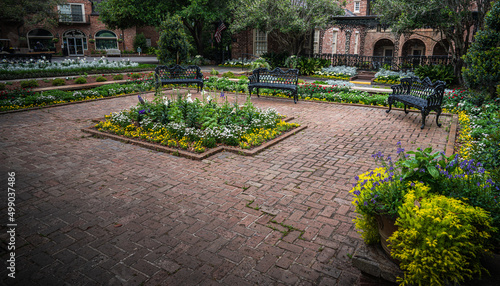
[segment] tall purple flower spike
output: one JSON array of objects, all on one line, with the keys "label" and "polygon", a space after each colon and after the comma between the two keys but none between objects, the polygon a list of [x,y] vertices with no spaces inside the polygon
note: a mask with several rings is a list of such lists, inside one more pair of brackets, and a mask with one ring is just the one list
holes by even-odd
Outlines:
[{"label": "tall purple flower spike", "polygon": [[138,94],[138,99],[141,104],[145,104],[145,103],[141,96],[139,95]]}]

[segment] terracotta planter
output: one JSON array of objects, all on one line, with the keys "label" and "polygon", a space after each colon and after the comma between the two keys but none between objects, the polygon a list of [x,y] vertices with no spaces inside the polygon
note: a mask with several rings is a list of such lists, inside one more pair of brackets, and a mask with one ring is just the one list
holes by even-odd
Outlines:
[{"label": "terracotta planter", "polygon": [[378,228],[380,237],[381,245],[385,252],[391,257],[390,254],[390,247],[387,240],[398,228],[395,224],[395,220],[386,215],[381,215],[376,217],[378,224]]}]

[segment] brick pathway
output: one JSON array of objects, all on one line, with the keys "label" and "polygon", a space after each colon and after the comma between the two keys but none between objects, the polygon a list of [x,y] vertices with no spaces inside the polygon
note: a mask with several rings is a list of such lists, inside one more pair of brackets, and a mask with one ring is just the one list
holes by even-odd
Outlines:
[{"label": "brick pathway", "polygon": [[6,278],[6,267],[0,268],[3,283],[25,285],[307,285],[354,285],[365,284],[359,271],[351,266],[349,257],[361,241],[351,222],[354,216],[349,190],[354,176],[375,167],[370,155],[378,151],[395,154],[397,140],[408,150],[429,145],[441,151],[446,147],[450,117],[441,116],[442,128],[437,128],[432,114],[423,132],[419,129],[421,117],[419,113],[406,114],[396,110],[387,115],[383,109],[299,101],[298,105],[287,99],[253,98],[254,105],[261,107],[275,107],[280,113],[296,117],[295,121],[308,125],[307,129],[254,157],[245,157],[229,153],[221,153],[202,161],[194,161],[110,140],[92,138],[79,130],[92,124],[90,120],[133,105],[137,100],[134,96],[25,112],[0,115],[1,205],[1,261],[9,259],[5,244],[8,239],[5,226],[7,219],[6,197],[7,171],[16,172],[16,280]]}]

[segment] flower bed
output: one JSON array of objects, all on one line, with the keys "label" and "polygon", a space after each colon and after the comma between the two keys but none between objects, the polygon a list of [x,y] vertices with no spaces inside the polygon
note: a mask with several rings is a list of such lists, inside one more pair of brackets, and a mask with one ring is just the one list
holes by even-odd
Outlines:
[{"label": "flower bed", "polygon": [[220,97],[202,92],[202,99],[192,99],[190,94],[183,96],[179,94],[168,97],[156,96],[154,100],[150,102],[139,97],[140,102],[137,106],[106,116],[106,120],[95,125],[96,130],[122,136],[128,138],[138,139],[164,146],[197,153],[203,153],[219,146],[236,146],[243,150],[255,147],[275,138],[288,131],[298,128],[300,125],[283,121],[283,117],[273,109],[261,110],[253,106],[249,97],[244,104],[240,106],[237,101],[230,103],[223,92]]},{"label": "flower bed", "polygon": [[403,71],[396,72],[380,68],[378,72],[375,74],[375,78],[373,81],[377,83],[393,85],[395,84],[399,84],[401,78],[412,77],[416,75],[412,72],[401,72]]},{"label": "flower bed", "polygon": [[4,80],[22,78],[50,77],[66,75],[75,75],[82,74],[86,72],[91,73],[98,73],[122,71],[132,71],[148,69],[154,69],[155,65],[139,64],[128,59],[124,59],[121,61],[109,61],[103,57],[97,60],[88,61],[84,58],[80,59],[68,59],[61,62],[51,62],[42,60],[27,62],[29,63],[12,63],[7,61],[0,63],[0,80]]},{"label": "flower bed", "polygon": [[356,72],[356,67],[338,66],[332,67],[334,66],[330,66],[314,73],[313,77],[325,78],[343,80],[348,80],[355,75],[356,75],[357,71]]},{"label": "flower bed", "polygon": [[483,255],[500,250],[500,234],[497,230],[500,226],[500,185],[492,179],[480,163],[472,159],[466,160],[454,155],[447,157],[437,151],[433,153],[431,148],[406,152],[398,142],[398,158],[394,162],[390,156],[385,157],[380,152],[372,156],[383,166],[356,177],[356,181],[351,192],[354,196],[353,203],[356,208],[357,217],[354,221],[366,243],[370,244],[379,242],[377,216],[388,216],[395,220],[398,228],[388,239],[391,256],[399,261],[401,269],[405,272],[403,277],[399,277],[398,281],[405,284],[426,285],[445,285],[449,283],[459,283],[481,274],[483,270],[480,260]]}]

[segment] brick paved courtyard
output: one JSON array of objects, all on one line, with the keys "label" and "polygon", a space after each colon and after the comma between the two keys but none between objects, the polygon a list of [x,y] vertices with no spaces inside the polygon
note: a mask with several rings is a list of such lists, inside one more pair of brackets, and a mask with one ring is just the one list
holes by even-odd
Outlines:
[{"label": "brick paved courtyard", "polygon": [[436,128],[434,115],[429,116],[425,130],[420,130],[421,114],[395,110],[388,114],[377,108],[300,101],[297,105],[288,99],[253,98],[254,105],[262,108],[275,107],[280,113],[295,117],[294,121],[309,126],[305,130],[254,157],[245,157],[230,153],[221,153],[202,161],[186,159],[107,139],[93,138],[79,130],[92,124],[91,120],[136,104],[136,96],[124,97],[46,109],[0,115],[1,205],[1,258],[4,263],[8,258],[6,243],[9,239],[5,225],[7,221],[7,172],[16,172],[16,279],[7,278],[6,266],[0,269],[2,283],[24,285],[339,285],[363,285],[360,271],[352,266],[349,257],[362,242],[351,221],[354,215],[349,192],[354,176],[375,167],[371,155],[378,151],[395,155],[398,140],[407,150],[430,146],[443,151],[447,143],[451,117],[441,116],[443,128]]}]

